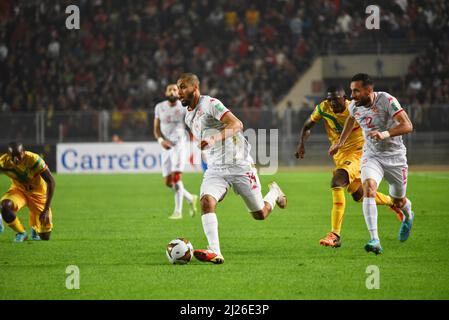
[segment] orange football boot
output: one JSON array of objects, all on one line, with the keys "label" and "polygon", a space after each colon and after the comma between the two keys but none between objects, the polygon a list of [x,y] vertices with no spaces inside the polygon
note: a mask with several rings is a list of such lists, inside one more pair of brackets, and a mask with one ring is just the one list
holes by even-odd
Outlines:
[{"label": "orange football boot", "polygon": [[200,249],[198,250],[194,250],[194,255],[197,260],[204,262],[210,262],[216,264],[223,264],[224,262],[224,257],[220,254],[218,254],[209,249],[205,250],[204,249]]},{"label": "orange football boot", "polygon": [[341,246],[341,241],[339,236],[332,232],[331,232],[327,234],[325,238],[321,239],[319,243],[324,246],[328,246],[332,247],[337,248]]}]

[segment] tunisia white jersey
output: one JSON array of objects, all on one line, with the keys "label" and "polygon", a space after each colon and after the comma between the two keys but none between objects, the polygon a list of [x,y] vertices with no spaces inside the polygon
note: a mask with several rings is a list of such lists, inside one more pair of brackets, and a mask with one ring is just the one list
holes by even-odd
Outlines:
[{"label": "tunisia white jersey", "polygon": [[162,135],[167,139],[174,143],[181,141],[185,141],[187,137],[184,119],[186,112],[186,108],[184,108],[178,99],[175,106],[171,106],[168,100],[165,101],[158,103],[155,108],[155,118],[160,119],[160,127]]},{"label": "tunisia white jersey", "polygon": [[360,125],[362,129],[365,140],[363,151],[364,155],[373,155],[385,157],[389,156],[406,155],[406,149],[401,136],[390,137],[379,141],[368,136],[368,133],[372,131],[378,131],[380,132],[388,130],[398,125],[398,122],[392,118],[399,113],[404,111],[396,98],[385,92],[374,92],[374,102],[371,107],[361,106],[356,106],[355,101],[352,101],[349,106],[350,115],[355,118]]},{"label": "tunisia white jersey", "polygon": [[[198,141],[216,134],[226,126],[221,120],[226,113],[231,112],[223,104],[220,100],[205,95],[201,95],[198,103],[195,109],[186,113],[185,122],[190,129],[194,137]],[[210,148],[204,150],[206,154],[208,167],[213,168],[218,168],[229,167],[235,165],[250,165],[254,163],[250,153],[251,147],[241,131],[224,140],[217,143]]]}]

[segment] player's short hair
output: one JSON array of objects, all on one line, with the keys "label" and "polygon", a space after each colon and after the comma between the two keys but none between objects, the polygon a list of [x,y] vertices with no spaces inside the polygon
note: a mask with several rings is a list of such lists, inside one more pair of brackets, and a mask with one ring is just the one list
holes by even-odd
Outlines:
[{"label": "player's short hair", "polygon": [[343,87],[340,85],[332,85],[327,88],[327,96],[326,96],[328,99],[331,98],[331,94],[334,93],[338,93],[342,94],[343,97],[346,97],[345,91]]},{"label": "player's short hair", "polygon": [[351,82],[357,81],[361,81],[363,86],[365,87],[368,86],[372,86],[373,84],[373,82],[369,75],[364,73],[358,73],[352,77]]},{"label": "player's short hair", "polygon": [[13,153],[13,151],[19,150],[22,149],[23,151],[23,144],[20,142],[13,141],[9,143],[7,148],[8,150],[8,152]]},{"label": "player's short hair", "polygon": [[178,84],[181,80],[182,81],[186,82],[190,84],[199,86],[200,82],[198,76],[192,73],[184,73],[178,78],[177,82]]}]

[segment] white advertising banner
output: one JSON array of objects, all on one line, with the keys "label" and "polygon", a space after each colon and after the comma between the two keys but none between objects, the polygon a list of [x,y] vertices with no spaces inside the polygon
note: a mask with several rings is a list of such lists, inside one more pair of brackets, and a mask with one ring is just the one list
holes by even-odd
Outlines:
[{"label": "white advertising banner", "polygon": [[[82,174],[101,173],[138,173],[161,172],[161,154],[163,150],[161,146],[156,142],[141,143],[137,142],[115,143],[61,143],[57,145],[57,173],[64,173]],[[201,172],[201,153],[197,146],[191,143],[187,143],[186,162],[184,172]]]}]

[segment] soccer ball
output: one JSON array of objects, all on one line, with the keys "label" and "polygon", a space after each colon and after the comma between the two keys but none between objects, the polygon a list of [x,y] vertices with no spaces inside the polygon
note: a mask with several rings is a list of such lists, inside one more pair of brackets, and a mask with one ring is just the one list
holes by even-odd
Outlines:
[{"label": "soccer ball", "polygon": [[186,264],[191,261],[193,254],[193,247],[189,240],[184,238],[178,238],[169,242],[166,249],[166,254],[168,259],[170,263],[175,264]]}]

